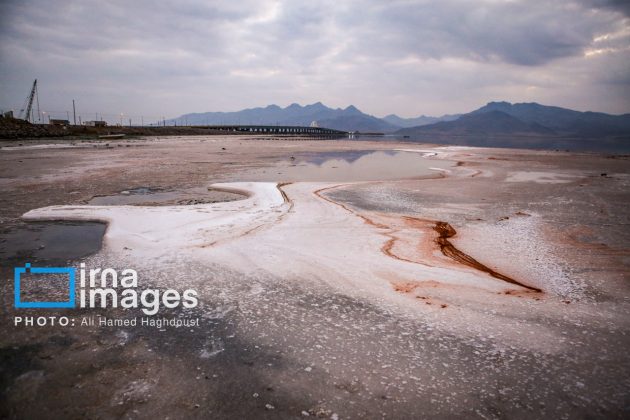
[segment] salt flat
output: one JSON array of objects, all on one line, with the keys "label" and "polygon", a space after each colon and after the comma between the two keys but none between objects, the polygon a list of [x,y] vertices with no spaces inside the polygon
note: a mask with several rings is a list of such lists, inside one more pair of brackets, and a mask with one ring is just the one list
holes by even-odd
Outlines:
[{"label": "salt flat", "polygon": [[[622,417],[628,402],[628,260],[628,182],[627,158],[598,155],[369,142],[307,141],[211,137],[139,140],[129,147],[60,149],[27,148],[0,153],[2,161],[25,160],[20,169],[3,164],[3,219],[9,229],[25,220],[88,220],[108,223],[101,251],[83,260],[90,266],[135,267],[154,287],[196,287],[202,304],[193,311],[172,312],[171,316],[202,318],[200,329],[181,330],[78,328],[71,331],[16,331],[3,319],[3,348],[20,347],[24,368],[8,379],[11,386],[7,401],[18,413],[38,414],[20,390],[61,382],[70,388],[63,397],[82,400],[73,412],[184,416],[249,416],[293,418],[304,412],[320,416],[401,418],[466,416],[479,417]],[[150,206],[86,206],[94,195],[112,194],[143,186],[170,189],[205,187],[243,193],[244,199],[221,203]],[[372,158],[374,152],[407,154],[418,160],[418,172],[375,179],[348,176],[353,161]],[[448,239],[456,250],[493,272],[518,282],[513,284],[442,251],[435,222],[447,222],[457,233]],[[39,406],[61,414],[65,403],[45,394]],[[335,179],[333,162],[347,162],[348,167]],[[291,166],[312,165],[305,177]],[[67,373],[70,365],[80,368],[81,376]],[[318,179],[318,167],[325,167],[326,177]],[[168,392],[169,400],[155,397]],[[54,350],[55,358],[42,357]]]}]

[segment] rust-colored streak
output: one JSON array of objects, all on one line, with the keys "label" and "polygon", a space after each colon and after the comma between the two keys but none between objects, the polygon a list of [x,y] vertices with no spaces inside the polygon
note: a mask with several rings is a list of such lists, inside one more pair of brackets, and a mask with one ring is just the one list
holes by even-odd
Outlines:
[{"label": "rust-colored streak", "polygon": [[[400,217],[407,222],[410,227],[424,231],[432,229],[438,233],[435,243],[439,246],[442,254],[461,264],[471,267],[483,272],[487,273],[493,277],[535,292],[542,292],[541,289],[521,283],[486,266],[467,254],[457,249],[448,239],[456,235],[456,231],[449,223],[440,221],[435,221],[408,216]],[[349,207],[341,203],[335,201],[327,197],[322,193],[326,191],[342,187],[346,185],[342,184],[320,189],[314,192],[316,196],[337,206],[362,219],[365,223],[385,231],[380,233],[389,239],[381,246],[381,252],[390,257],[398,260],[428,266],[432,266],[425,261],[408,259],[396,254],[394,250],[395,245],[400,239],[396,234],[397,231],[390,226],[375,221],[355,211]]]},{"label": "rust-colored streak", "polygon": [[394,233],[396,231],[386,224],[376,222],[368,217],[358,213],[342,203],[337,202],[323,195],[322,193],[329,190],[340,188],[349,184],[340,184],[331,187],[327,187],[314,191],[314,194],[318,197],[332,204],[342,208],[348,212],[361,219],[367,224],[376,228],[386,230],[386,231],[380,233],[388,238],[389,238],[381,248],[381,252],[388,256],[397,260],[431,267],[431,265],[425,262],[418,261],[405,258],[396,254],[393,250],[395,244],[399,239]]},{"label": "rust-colored streak", "polygon": [[[385,233],[383,234],[389,238],[386,242],[381,248],[381,251],[386,255],[390,257],[398,260],[418,264],[422,264],[419,261],[411,260],[397,255],[393,252],[393,248],[396,242],[399,238],[394,235],[390,233]],[[421,265],[428,265],[428,264],[423,264]]]},{"label": "rust-colored streak", "polygon": [[287,182],[283,183],[279,183],[277,184],[277,188],[281,194],[285,203],[293,205],[291,204],[293,204],[286,193],[282,188],[283,187],[291,184],[290,182]]},{"label": "rust-colored streak", "polygon": [[496,278],[500,279],[509,283],[514,284],[533,291],[542,292],[542,290],[532,286],[526,285],[500,273],[486,266],[467,254],[459,250],[447,239],[455,236],[456,230],[447,222],[437,221],[433,229],[439,234],[436,242],[444,255],[460,263],[485,272]]},{"label": "rust-colored streak", "polygon": [[321,193],[326,191],[343,187],[350,184],[340,184],[331,187],[327,187],[314,191],[314,194],[318,197],[334,205],[338,206],[342,208],[348,212],[362,219],[366,223],[372,226],[383,229],[389,229],[389,227],[383,224],[377,223],[366,217],[354,211],[347,206],[343,204],[330,199]]}]

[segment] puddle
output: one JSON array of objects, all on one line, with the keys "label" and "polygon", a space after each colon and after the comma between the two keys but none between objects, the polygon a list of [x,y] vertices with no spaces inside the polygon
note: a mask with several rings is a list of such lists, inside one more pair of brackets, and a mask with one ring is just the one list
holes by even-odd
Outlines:
[{"label": "puddle", "polygon": [[400,151],[346,151],[342,152],[329,152],[297,155],[292,159],[281,162],[276,167],[249,170],[241,176],[248,181],[296,182],[303,181],[327,181],[341,182],[387,180],[423,177],[434,175],[439,171],[454,166],[454,162],[426,159],[422,154]]},{"label": "puddle", "polygon": [[100,250],[106,228],[106,224],[95,222],[34,222],[16,226],[0,233],[0,264],[4,267],[22,265],[27,262],[51,265],[57,264],[65,265],[66,261],[83,258]]},{"label": "puddle", "polygon": [[216,190],[209,190],[204,187],[191,188],[177,191],[169,191],[147,187],[140,187],[134,189],[123,191],[115,195],[101,196],[96,196],[87,202],[91,205],[142,205],[146,206],[167,205],[190,205],[232,201],[243,199],[244,195]]},{"label": "puddle", "polygon": [[[297,155],[295,160],[298,162],[303,162],[320,165],[330,160],[342,160],[349,163],[352,163],[365,156],[371,155],[378,152],[383,153],[389,156],[392,156],[399,152],[395,151],[359,150],[351,150],[347,151],[331,151],[310,153],[306,153]],[[295,161],[291,163],[295,163]]]}]

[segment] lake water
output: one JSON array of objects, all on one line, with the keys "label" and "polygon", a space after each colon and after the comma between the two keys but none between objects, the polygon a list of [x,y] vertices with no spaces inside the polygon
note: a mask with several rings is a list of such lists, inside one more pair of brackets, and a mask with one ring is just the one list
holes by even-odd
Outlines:
[{"label": "lake water", "polygon": [[328,152],[308,154],[298,154],[270,168],[260,168],[249,170],[242,174],[244,181],[303,182],[344,182],[386,180],[417,178],[435,175],[441,170],[447,169],[453,166],[454,162],[426,158],[422,153],[398,151],[344,151],[342,152]]},{"label": "lake water", "polygon": [[64,266],[68,261],[83,258],[100,250],[106,228],[106,224],[95,222],[30,222],[13,227],[0,234],[0,263],[3,267],[21,265],[27,262],[52,265],[57,264]]}]

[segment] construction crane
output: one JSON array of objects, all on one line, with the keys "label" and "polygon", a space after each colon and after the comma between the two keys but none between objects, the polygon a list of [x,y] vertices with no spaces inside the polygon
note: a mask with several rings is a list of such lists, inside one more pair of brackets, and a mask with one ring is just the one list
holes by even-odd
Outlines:
[{"label": "construction crane", "polygon": [[35,118],[33,114],[33,102],[36,98],[38,121],[40,117],[39,104],[39,100],[37,90],[37,79],[35,79],[32,86],[31,90],[25,101],[25,105],[20,111],[19,118],[23,118],[24,120],[29,121],[35,123]]}]

